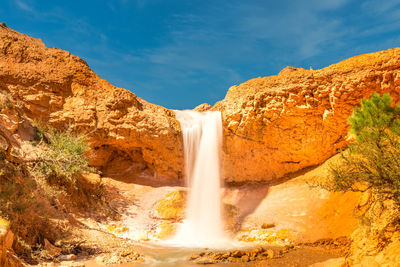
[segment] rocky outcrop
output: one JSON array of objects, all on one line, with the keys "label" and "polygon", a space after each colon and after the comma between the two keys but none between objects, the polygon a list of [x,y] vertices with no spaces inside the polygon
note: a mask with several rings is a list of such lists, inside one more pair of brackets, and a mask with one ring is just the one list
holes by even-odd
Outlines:
[{"label": "rocky outcrop", "polygon": [[195,111],[201,112],[205,112],[210,110],[211,109],[213,108],[209,105],[210,104],[204,103],[202,104],[201,104],[194,108]]},{"label": "rocky outcrop", "polygon": [[[363,97],[368,97],[371,92],[390,92],[395,99],[400,99],[400,78],[399,74],[400,60],[400,48],[357,56],[320,70],[306,70],[301,68],[287,67],[275,76],[252,79],[238,86],[232,86],[224,99],[216,104],[211,110],[221,110],[224,124],[224,178],[231,182],[259,181],[276,179],[309,166],[320,164],[348,144],[348,127],[347,120],[353,109]],[[93,149],[88,155],[91,165],[99,168],[107,176],[125,178],[132,181],[154,178],[156,182],[180,178],[183,171],[181,131],[172,111],[145,101],[129,91],[112,85],[95,74],[83,60],[65,51],[55,48],[47,48],[40,40],[18,33],[3,25],[0,29],[0,90],[9,93],[24,113],[30,118],[60,129],[68,127],[87,135]],[[210,105],[202,104],[195,110],[204,111],[211,109]]]},{"label": "rocky outcrop", "polygon": [[351,234],[352,244],[350,250],[350,256],[346,259],[350,266],[400,266],[400,214],[399,205],[392,199],[388,196],[382,195],[376,195],[366,190],[364,200],[366,208],[363,213],[359,214],[360,218],[363,218],[363,223]]},{"label": "rocky outcrop", "polygon": [[30,118],[60,129],[71,127],[75,130],[87,135],[93,149],[88,156],[92,165],[97,167],[103,171],[105,175],[124,177],[128,176],[132,179],[140,175],[152,176],[160,180],[167,178],[175,179],[181,177],[182,163],[182,145],[179,125],[175,119],[172,111],[145,101],[129,91],[112,85],[98,76],[92,71],[84,60],[65,51],[55,48],[48,48],[40,40],[19,33],[2,25],[0,29],[0,90],[9,94],[17,104],[20,110]]},{"label": "rocky outcrop", "polygon": [[333,155],[348,144],[348,134],[349,128],[347,120],[355,106],[359,105],[361,99],[368,96],[374,91],[379,93],[390,92],[396,101],[400,99],[400,48],[357,56],[319,70],[306,70],[299,68],[288,67],[281,71],[279,75],[252,79],[238,86],[231,86],[224,100],[217,103],[213,108],[222,111],[224,130],[224,176],[226,180],[235,182],[269,180],[276,179],[309,166],[320,164]]}]

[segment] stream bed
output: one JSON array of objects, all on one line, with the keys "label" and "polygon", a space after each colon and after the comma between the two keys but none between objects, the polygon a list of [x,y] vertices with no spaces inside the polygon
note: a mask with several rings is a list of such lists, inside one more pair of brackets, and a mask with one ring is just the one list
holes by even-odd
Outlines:
[{"label": "stream bed", "polygon": [[[190,248],[160,246],[162,245],[153,244],[149,245],[145,245],[137,248],[137,251],[146,257],[144,262],[137,262],[116,264],[106,265],[112,267],[146,266],[173,267],[202,266],[205,264],[199,264],[188,260],[191,255],[209,251],[216,252],[222,252],[222,250],[213,250]],[[237,263],[225,262],[206,265],[219,266],[271,266],[275,267],[282,266],[289,266],[304,267],[309,266],[315,263],[322,262],[330,259],[342,257],[342,253],[337,249],[327,249],[322,247],[300,246],[291,250],[279,257],[261,261],[246,262]],[[97,262],[96,259],[82,260],[86,267],[90,267],[105,266]],[[251,250],[251,246],[246,248],[242,247],[242,251]],[[276,250],[283,249],[280,247],[270,247],[271,249]]]}]

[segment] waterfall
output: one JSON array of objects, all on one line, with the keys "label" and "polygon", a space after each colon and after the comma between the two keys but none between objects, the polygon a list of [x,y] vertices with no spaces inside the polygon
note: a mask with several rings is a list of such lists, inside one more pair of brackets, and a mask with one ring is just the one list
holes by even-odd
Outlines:
[{"label": "waterfall", "polygon": [[186,217],[173,240],[174,243],[192,247],[217,247],[223,243],[226,243],[227,239],[224,234],[224,229],[221,210],[220,169],[219,154],[221,145],[222,133],[221,113],[216,111],[210,112],[198,112],[190,110],[183,111],[175,111],[176,117],[182,127],[184,150],[186,179],[189,190]]}]

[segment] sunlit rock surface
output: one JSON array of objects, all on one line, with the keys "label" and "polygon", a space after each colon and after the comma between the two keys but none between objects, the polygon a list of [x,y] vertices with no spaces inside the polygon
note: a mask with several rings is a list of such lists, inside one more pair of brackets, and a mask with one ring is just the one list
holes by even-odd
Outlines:
[{"label": "sunlit rock surface", "polygon": [[145,101],[126,89],[119,88],[102,79],[92,71],[84,60],[65,51],[55,48],[47,48],[42,41],[17,32],[7,27],[0,27],[0,90],[9,92],[19,103],[20,109],[31,118],[51,125],[60,129],[70,126],[74,129],[87,134],[92,144],[93,150],[89,155],[92,165],[101,169],[106,175],[123,177],[133,179],[140,175],[151,176],[157,181],[165,179],[177,179],[181,176],[182,164],[182,149],[180,129],[172,111]]},{"label": "sunlit rock surface", "polygon": [[180,190],[169,193],[162,199],[156,204],[154,213],[157,218],[168,220],[176,221],[180,221],[184,219],[187,200],[187,191]]},{"label": "sunlit rock surface", "polygon": [[11,249],[14,237],[13,233],[9,229],[8,225],[4,225],[1,223],[5,220],[0,217],[0,265],[3,266],[10,266],[8,263],[9,260],[7,256],[8,250]]},{"label": "sunlit rock surface", "polygon": [[241,240],[248,240],[263,244],[287,244],[293,242],[314,242],[320,239],[333,238],[348,236],[358,227],[359,223],[355,211],[359,205],[361,194],[352,192],[342,193],[335,193],[329,192],[319,187],[314,187],[316,182],[325,181],[329,173],[329,165],[337,161],[339,156],[335,156],[321,166],[303,173],[293,178],[278,184],[265,184],[245,185],[225,189],[224,196],[224,201],[234,204],[239,209],[238,222],[242,230],[237,237]]},{"label": "sunlit rock surface", "polygon": [[[238,86],[232,86],[224,99],[216,104],[212,109],[222,111],[224,130],[224,177],[227,181],[236,182],[271,180],[279,178],[286,174],[323,162],[347,144],[347,119],[353,108],[373,91],[390,92],[395,99],[399,99],[399,84],[400,48],[357,56],[320,70],[306,70],[301,68],[287,67],[275,76],[252,79]],[[19,101],[21,109],[31,118],[62,128],[69,126],[88,135],[94,149],[89,155],[92,165],[98,167],[107,175],[138,181],[152,176],[155,182],[183,177],[181,129],[172,111],[145,101],[129,91],[112,85],[95,74],[83,60],[65,51],[55,48],[47,48],[40,40],[18,33],[7,27],[0,27],[0,89],[11,93],[12,97]],[[208,105],[203,104],[196,108],[202,111],[211,109]]]},{"label": "sunlit rock surface", "polygon": [[202,104],[201,104],[194,108],[193,110],[200,112],[210,111],[209,110],[213,108],[209,105],[210,104],[204,103]]},{"label": "sunlit rock surface", "polygon": [[252,79],[237,86],[232,86],[224,99],[216,104],[213,109],[222,111],[224,130],[224,178],[229,181],[235,182],[269,180],[277,179],[288,173],[294,172],[313,165],[320,164],[346,146],[349,128],[347,120],[355,106],[359,104],[361,99],[367,97],[374,91],[379,93],[389,92],[396,100],[400,100],[400,48],[357,56],[319,70],[307,70],[300,68],[286,67],[279,75]]}]

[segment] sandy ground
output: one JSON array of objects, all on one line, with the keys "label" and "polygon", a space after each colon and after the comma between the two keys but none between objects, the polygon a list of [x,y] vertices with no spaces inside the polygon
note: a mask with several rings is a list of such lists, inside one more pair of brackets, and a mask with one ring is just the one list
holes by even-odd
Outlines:
[{"label": "sandy ground", "polygon": [[[319,167],[297,175],[293,178],[276,184],[255,184],[251,185],[227,186],[223,189],[222,195],[225,202],[235,205],[239,209],[238,220],[242,227],[261,228],[261,224],[274,224],[273,230],[290,229],[298,233],[297,242],[313,242],[322,238],[334,238],[350,234],[357,226],[357,220],[353,215],[353,211],[358,202],[358,194],[333,194],[319,188],[313,188],[306,184],[311,181],[323,179],[326,175],[326,164]],[[147,241],[135,242],[146,238],[146,232],[154,230],[159,221],[152,216],[153,206],[169,192],[184,189],[178,185],[166,185],[156,186],[152,183],[145,183],[131,182],[130,177],[126,179],[103,178],[108,189],[111,206],[119,212],[122,216],[120,221],[101,223],[82,218],[79,220],[86,226],[86,230],[82,231],[81,236],[85,241],[84,245],[90,248],[96,248],[95,256],[78,255],[78,260],[85,262],[86,266],[100,266],[93,257],[97,257],[99,252],[108,255],[122,249],[133,250],[145,255],[146,259],[146,266],[192,266],[184,259],[194,251],[155,245]],[[339,251],[320,247],[311,247],[303,246],[277,259],[272,259],[265,263],[247,263],[246,266],[307,266],[314,263],[342,256]],[[112,232],[106,228],[111,225],[120,225],[130,230],[119,233]],[[138,262],[111,266],[142,266]],[[229,266],[243,266],[243,264],[222,264]]]},{"label": "sandy ground", "polygon": [[[283,180],[274,184],[261,184],[263,183],[236,186],[226,185],[222,191],[222,198],[224,202],[232,204],[238,208],[238,215],[237,220],[242,228],[260,228],[264,224],[272,224],[276,226],[272,230],[289,229],[298,233],[296,242],[312,242],[324,238],[335,238],[349,235],[358,227],[358,220],[354,215],[354,210],[359,202],[360,194],[351,192],[345,193],[331,193],[323,189],[309,186],[316,181],[321,181],[327,176],[329,163],[338,159],[334,157],[321,166],[293,175],[292,179]],[[152,183],[133,183],[128,179],[118,179],[104,178],[106,183],[112,190],[111,203],[123,216],[122,221],[131,230],[131,234],[135,235],[144,231],[153,229],[159,221],[153,218],[152,211],[155,204],[170,192],[184,189],[184,187],[177,185],[170,186],[166,185],[156,186]]]}]

